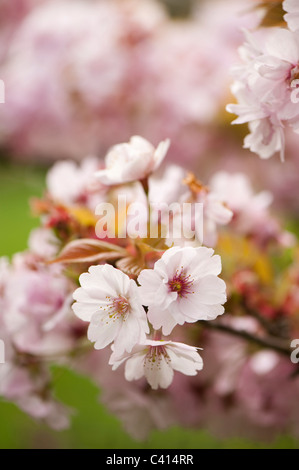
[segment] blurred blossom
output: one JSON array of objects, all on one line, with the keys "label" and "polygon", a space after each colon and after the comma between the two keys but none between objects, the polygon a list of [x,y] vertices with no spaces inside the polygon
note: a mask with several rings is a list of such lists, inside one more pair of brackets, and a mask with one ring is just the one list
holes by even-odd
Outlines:
[{"label": "blurred blossom", "polygon": [[[11,258],[0,257],[0,338],[5,344],[5,362],[0,369],[0,395],[33,417],[58,430],[69,426],[72,411],[54,398],[51,364],[62,364],[90,377],[101,389],[101,400],[135,439],[146,439],[150,431],[176,425],[206,430],[220,436],[244,436],[256,439],[274,438],[284,432],[299,437],[298,371],[290,359],[290,341],[299,334],[299,270],[297,237],[285,230],[287,216],[297,225],[294,215],[298,214],[298,106],[291,100],[292,80],[297,78],[299,57],[298,7],[294,0],[284,0],[286,27],[259,28],[260,10],[252,7],[252,1],[194,1],[190,18],[171,19],[161,2],[150,0],[0,0],[0,51],[1,77],[6,87],[6,104],[0,107],[0,142],[14,158],[54,163],[47,173],[45,193],[31,202],[34,214],[40,218],[40,225],[29,234],[27,250]],[[244,128],[232,127],[224,106],[230,101],[229,111],[237,114],[236,123],[249,125],[250,134],[243,140]],[[110,219],[101,225],[101,208],[110,206],[118,230],[110,231]],[[279,151],[286,161],[263,161]],[[192,209],[186,218],[180,215],[185,203]],[[140,209],[138,224],[130,231],[136,220],[133,203]],[[174,237],[175,228],[183,228],[183,237]],[[232,64],[235,83],[230,90]],[[156,218],[154,212],[155,203],[161,210]],[[257,152],[262,159],[255,159],[250,152]],[[152,223],[156,233],[147,232]],[[169,223],[165,233],[166,215]]]},{"label": "blurred blossom", "polygon": [[64,277],[57,266],[42,267],[38,263],[34,265],[34,257],[28,257],[20,255],[16,258],[16,263],[12,265],[5,280],[2,298],[4,309],[2,316],[3,323],[15,346],[25,353],[46,354],[62,353],[72,348],[74,344],[72,335],[73,321],[69,322],[71,312],[70,308],[71,302],[72,284]]},{"label": "blurred blossom", "polygon": [[287,13],[283,16],[286,21],[289,27],[292,31],[295,31],[299,29],[299,6],[297,1],[295,0],[284,0],[283,4],[283,8]]},{"label": "blurred blossom", "polygon": [[93,212],[97,204],[101,202],[105,199],[105,187],[99,182],[95,176],[96,171],[101,168],[101,162],[95,157],[86,157],[80,165],[70,160],[66,161],[59,161],[51,168],[47,174],[46,182],[48,191],[52,199],[67,205],[87,205]]},{"label": "blurred blossom", "polygon": [[[6,85],[6,105],[0,109],[3,125],[1,131],[3,142],[22,158],[44,158],[48,160],[60,158],[80,158],[92,154],[102,157],[116,141],[126,141],[134,134],[143,135],[155,145],[167,136],[172,140],[172,159],[179,161],[182,151],[189,162],[200,156],[205,133],[201,126],[210,125],[225,105],[230,81],[229,68],[236,57],[236,48],[241,42],[240,28],[256,25],[256,14],[248,13],[247,6],[233,0],[226,2],[207,2],[196,10],[193,18],[176,22],[168,18],[161,4],[148,0],[116,0],[87,2],[83,0],[39,1],[18,26],[7,47],[5,60],[2,66],[2,78]],[[221,28],[217,19],[221,9]]]},{"label": "blurred blossom", "polygon": [[165,252],[155,264],[154,269],[147,269],[142,271],[139,276],[140,291],[144,304],[148,306],[148,318],[156,330],[162,328],[162,333],[168,336],[177,324],[182,325],[186,322],[194,323],[198,320],[212,320],[224,313],[223,305],[226,301],[226,287],[224,281],[218,277],[221,271],[221,260],[218,255],[214,255],[214,251],[205,247],[186,247],[182,248],[172,247]]},{"label": "blurred blossom", "polygon": [[27,15],[36,7],[42,4],[45,0],[0,0],[0,36],[1,40],[0,49],[0,64],[5,57],[9,47],[11,41],[18,28]]},{"label": "blurred blossom", "polygon": [[214,192],[233,212],[232,224],[237,233],[253,236],[262,244],[272,239],[277,239],[281,244],[292,246],[295,242],[295,238],[288,231],[283,231],[277,220],[273,217],[269,209],[273,199],[272,194],[268,191],[261,191],[260,193],[254,194],[250,181],[246,175],[242,173],[237,173],[233,174],[222,171],[214,174],[210,182],[210,187]]},{"label": "blurred blossom", "polygon": [[160,166],[166,155],[170,144],[169,140],[161,141],[156,149],[146,140],[139,136],[133,136],[128,143],[119,144],[111,148],[105,158],[106,168],[97,172],[96,177],[102,184],[111,185],[121,184],[138,180],[142,181],[155,171]]},{"label": "blurred blossom", "polygon": [[[20,255],[16,260],[16,266],[12,265],[1,283],[0,295],[1,311],[0,319],[1,331],[1,337],[5,344],[5,361],[0,370],[0,394],[7,400],[14,402],[21,409],[34,418],[45,422],[54,429],[59,430],[69,427],[70,410],[54,399],[51,389],[51,374],[42,359],[50,355],[60,354],[73,346],[72,334],[73,322],[66,316],[70,311],[70,301],[67,287],[68,281],[54,270],[36,271],[34,266],[27,266],[28,259]],[[1,272],[3,273],[4,263],[2,259],[1,266]]]},{"label": "blurred blossom", "polygon": [[28,247],[31,253],[43,259],[48,260],[55,257],[59,251],[60,245],[58,240],[54,234],[53,231],[47,228],[41,227],[34,229],[30,232],[28,242]]},{"label": "blurred blossom", "polygon": [[128,381],[137,380],[145,376],[152,389],[156,390],[160,387],[164,389],[169,387],[173,380],[174,370],[189,376],[196,375],[198,370],[202,370],[203,364],[202,359],[198,353],[198,348],[181,343],[170,341],[160,341],[148,340],[143,343],[135,345],[130,355],[126,352],[120,356],[114,350],[109,361],[113,370],[117,369],[121,364],[125,362],[125,376]]},{"label": "blurred blossom", "polygon": [[90,266],[88,273],[83,273],[79,279],[81,287],[76,290],[73,295],[75,302],[72,307],[76,315],[83,320],[89,322],[88,333],[88,339],[95,343],[95,349],[102,349],[112,343],[117,354],[121,354],[125,351],[130,353],[136,343],[142,343],[146,338],[146,333],[150,333],[145,312],[142,305],[142,300],[139,294],[137,284],[125,274],[119,270],[107,264],[103,266]]}]

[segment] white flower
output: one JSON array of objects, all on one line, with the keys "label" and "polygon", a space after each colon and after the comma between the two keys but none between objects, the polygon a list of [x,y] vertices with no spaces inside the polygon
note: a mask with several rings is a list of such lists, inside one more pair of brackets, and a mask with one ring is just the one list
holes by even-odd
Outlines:
[{"label": "white flower", "polygon": [[[244,138],[244,148],[248,149],[253,152],[258,154],[263,159],[267,159],[274,155],[276,152],[280,152],[281,161],[284,161],[284,155],[285,147],[283,125],[279,116],[279,112],[285,103],[275,98],[273,100],[263,101],[263,96],[259,96],[259,92],[257,88],[249,89],[248,86],[240,82],[235,82],[232,88],[232,92],[238,100],[238,104],[231,104],[227,106],[227,111],[239,115],[231,124],[243,124],[248,122],[250,133]],[[259,81],[263,82],[262,88],[268,84],[268,92],[270,87],[269,80],[260,77]]]},{"label": "white flower", "polygon": [[287,23],[289,28],[293,31],[295,31],[299,29],[299,4],[298,0],[285,0],[283,3],[283,9],[288,13],[286,14],[285,14],[284,18]]},{"label": "white flower", "polygon": [[98,171],[96,175],[100,182],[107,185],[119,184],[143,179],[149,175],[159,167],[163,160],[168,150],[170,142],[167,140],[161,142],[156,149],[146,140],[139,136],[133,136],[129,142],[116,145],[111,148],[107,155],[105,160],[106,164],[106,169]]},{"label": "white flower", "polygon": [[186,175],[186,170],[182,167],[178,165],[174,164],[168,164],[166,168],[155,173],[149,180],[149,199],[152,204],[158,204],[160,203],[171,204],[180,200],[180,199],[187,191],[186,186],[182,182]]},{"label": "white flower", "polygon": [[168,335],[177,324],[181,325],[185,322],[195,322],[199,320],[211,320],[224,313],[223,304],[226,300],[226,286],[223,280],[217,277],[221,270],[221,258],[217,255],[213,255],[214,250],[204,247],[173,247],[166,251],[155,264],[153,269],[146,269],[141,272],[138,278],[143,303],[148,306],[148,319],[156,330],[162,327],[163,334]]},{"label": "white flower", "polygon": [[109,363],[113,366],[113,370],[117,369],[122,363],[126,362],[125,367],[125,376],[128,381],[137,380],[144,376],[153,389],[162,388],[167,388],[172,383],[174,370],[178,371],[189,376],[196,375],[197,371],[203,369],[203,362],[201,357],[197,351],[198,348],[187,345],[183,343],[168,341],[163,341],[147,340],[142,344],[136,345],[130,354],[126,353],[121,356],[117,356],[115,352],[112,353]]},{"label": "white flower", "polygon": [[210,182],[210,186],[215,193],[227,204],[229,208],[233,210],[234,216],[233,223],[235,228],[239,233],[246,234],[250,234],[258,232],[262,230],[263,225],[269,225],[271,220],[268,208],[272,202],[273,198],[269,191],[265,191],[255,194],[251,185],[250,181],[246,175],[242,173],[228,173],[221,170],[213,176]]},{"label": "white flower", "polygon": [[226,205],[224,200],[215,193],[197,181],[191,173],[187,178],[188,184],[197,186],[196,191],[188,189],[179,198],[179,203],[174,204],[172,227],[168,227],[169,229],[166,236],[166,244],[169,246],[198,246],[203,244],[209,247],[215,247],[218,237],[218,225],[227,225],[231,220],[233,216],[232,210]]},{"label": "white flower", "polygon": [[212,191],[203,191],[197,195],[197,203],[203,203],[203,243],[207,246],[212,247],[216,245],[218,237],[218,225],[227,225],[231,220],[233,216],[233,213],[230,208],[227,207],[223,200],[216,194]]},{"label": "white flower", "polygon": [[299,57],[299,31],[293,32],[283,28],[271,28],[263,30],[261,34],[246,34],[247,43],[239,50],[243,64],[235,68],[235,75],[236,81],[233,85],[232,91],[239,103],[226,106],[228,111],[239,116],[232,122],[235,124],[249,123],[250,133],[244,141],[244,147],[258,154],[261,158],[266,159],[279,151],[283,162],[284,158],[284,131],[285,123],[290,125],[297,133],[299,126],[299,112],[297,96],[298,91]]},{"label": "white flower", "polygon": [[146,315],[139,296],[138,288],[135,282],[122,272],[108,264],[105,265],[91,266],[88,273],[83,273],[79,278],[81,286],[74,292],[73,296],[76,301],[72,306],[75,313],[80,319],[90,322],[88,330],[88,337],[90,341],[95,342],[95,349],[102,349],[114,341],[115,350],[120,354],[126,351],[130,352],[135,344],[144,341],[149,330]]},{"label": "white flower", "polygon": [[85,204],[93,210],[98,202],[102,202],[103,198],[104,188],[96,179],[94,175],[99,168],[99,161],[94,157],[88,157],[78,165],[75,161],[68,160],[56,162],[47,174],[47,187],[51,197],[55,200],[65,204]]}]

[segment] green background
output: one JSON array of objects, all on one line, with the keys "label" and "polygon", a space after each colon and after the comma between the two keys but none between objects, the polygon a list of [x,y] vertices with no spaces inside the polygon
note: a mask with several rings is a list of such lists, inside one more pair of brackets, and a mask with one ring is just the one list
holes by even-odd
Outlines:
[{"label": "green background", "polygon": [[[44,425],[31,419],[21,411],[13,404],[0,400],[0,449],[72,448],[135,449],[141,448],[158,449],[180,449],[261,448],[299,448],[298,442],[293,438],[286,436],[282,436],[270,443],[254,442],[236,438],[223,441],[209,435],[203,430],[192,430],[175,427],[164,432],[158,431],[153,432],[146,442],[137,442],[129,437],[123,429],[122,424],[101,405],[99,398],[100,392],[88,379],[62,368],[54,367],[53,372],[56,396],[68,405],[76,410],[72,418],[72,424],[69,430],[61,432],[55,432],[50,430]],[[0,242],[0,255],[11,255],[16,252],[26,249],[28,234],[33,227],[38,226],[39,221],[30,216],[29,199],[34,196],[41,196],[45,185],[45,170],[40,168],[20,165],[0,164],[0,215],[1,219]]]}]

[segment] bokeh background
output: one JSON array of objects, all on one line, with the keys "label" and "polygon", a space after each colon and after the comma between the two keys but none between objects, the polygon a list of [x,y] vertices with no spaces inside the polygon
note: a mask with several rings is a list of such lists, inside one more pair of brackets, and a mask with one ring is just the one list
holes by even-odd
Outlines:
[{"label": "bokeh background", "polygon": [[[80,160],[93,154],[102,159],[111,145],[127,140],[137,133],[155,144],[166,138],[171,138],[169,160],[195,171],[204,182],[217,170],[247,172],[256,190],[269,189],[274,195],[274,208],[284,219],[287,227],[298,234],[298,191],[299,175],[298,136],[290,135],[287,139],[287,163],[282,170],[278,156],[266,162],[241,148],[246,128],[230,126],[232,118],[224,109],[232,99],[230,92],[230,67],[238,61],[237,49],[243,40],[242,28],[256,28],[260,20],[260,12],[252,7],[256,2],[249,0],[166,0],[162,1],[144,0],[0,0],[0,78],[5,82],[5,103],[0,105],[0,255],[10,256],[14,253],[26,249],[29,232],[40,223],[30,215],[29,199],[43,194],[47,169],[56,161],[63,159]],[[34,421],[10,403],[0,401],[0,448],[11,448],[246,448],[298,448],[298,442],[294,437],[283,435],[270,442],[258,442],[238,438],[220,439],[201,429],[192,430],[174,427],[166,431],[154,431],[147,440],[139,442],[129,437],[118,420],[98,401],[99,390],[89,379],[66,369],[53,366],[56,396],[76,410],[70,431],[55,432]]]}]

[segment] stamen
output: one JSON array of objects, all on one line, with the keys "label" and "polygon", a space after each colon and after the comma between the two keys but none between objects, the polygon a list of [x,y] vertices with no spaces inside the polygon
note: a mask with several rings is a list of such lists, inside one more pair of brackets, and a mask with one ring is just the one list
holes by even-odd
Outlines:
[{"label": "stamen", "polygon": [[129,303],[127,299],[121,296],[117,298],[114,298],[112,303],[112,307],[117,314],[120,315],[124,315],[128,312],[129,308]]},{"label": "stamen", "polygon": [[181,267],[181,271],[177,270],[172,280],[171,279],[168,283],[169,288],[171,292],[177,292],[179,297],[185,297],[189,294],[193,293],[192,288],[194,280],[191,278],[190,274],[188,275],[184,272],[183,267]]},{"label": "stamen", "polygon": [[148,364],[148,366],[152,369],[161,369],[161,364],[160,366],[163,356],[166,362],[166,363],[170,364],[171,361],[164,346],[150,346],[148,352],[145,357],[144,362]]},{"label": "stamen", "polygon": [[[130,303],[129,302],[126,298],[121,296],[113,298],[112,300],[110,296],[105,297],[109,302],[108,306],[104,307],[99,307],[103,310],[106,310],[110,319],[112,319],[112,321],[115,321],[118,320],[120,316],[125,321],[130,307]],[[101,320],[104,321],[104,319]],[[108,323],[107,320],[106,323]]]}]

